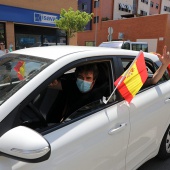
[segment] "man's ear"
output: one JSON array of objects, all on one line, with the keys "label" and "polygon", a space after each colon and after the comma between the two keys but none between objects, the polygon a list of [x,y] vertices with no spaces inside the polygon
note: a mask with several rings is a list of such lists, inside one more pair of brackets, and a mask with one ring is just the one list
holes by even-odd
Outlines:
[{"label": "man's ear", "polygon": [[94,86],[96,80],[93,80],[92,85]]}]

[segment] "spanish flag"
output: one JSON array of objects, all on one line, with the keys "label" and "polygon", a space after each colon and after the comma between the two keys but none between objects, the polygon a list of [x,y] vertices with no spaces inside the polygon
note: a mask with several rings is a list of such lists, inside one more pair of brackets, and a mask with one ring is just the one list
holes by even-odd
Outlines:
[{"label": "spanish flag", "polygon": [[120,93],[127,102],[130,103],[133,98],[138,92],[143,85],[146,80],[148,76],[146,67],[144,57],[144,55],[142,51],[140,51],[138,55],[134,60],[130,66],[114,83],[114,84],[119,91]]},{"label": "spanish flag", "polygon": [[14,69],[17,73],[17,75],[19,79],[19,80],[23,80],[24,79],[25,71],[25,62],[23,61],[19,61],[14,68]]}]

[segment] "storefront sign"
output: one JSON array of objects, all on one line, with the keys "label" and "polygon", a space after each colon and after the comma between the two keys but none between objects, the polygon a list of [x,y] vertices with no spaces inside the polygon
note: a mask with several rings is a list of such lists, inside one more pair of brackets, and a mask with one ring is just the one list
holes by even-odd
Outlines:
[{"label": "storefront sign", "polygon": [[34,16],[34,22],[38,22],[45,23],[54,24],[54,21],[58,19],[58,17],[54,15],[49,15],[42,13],[36,13],[35,11]]},{"label": "storefront sign", "polygon": [[24,23],[34,25],[40,25],[51,26],[55,26],[54,20],[60,18],[60,14],[51,13],[40,11],[31,10],[23,8],[21,8],[10,6],[4,5],[0,5],[0,21],[6,21],[20,23]]}]

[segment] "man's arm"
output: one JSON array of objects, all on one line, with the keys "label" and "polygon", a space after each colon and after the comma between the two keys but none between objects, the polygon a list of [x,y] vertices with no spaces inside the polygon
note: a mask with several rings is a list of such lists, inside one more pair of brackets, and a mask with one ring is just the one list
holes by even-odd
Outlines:
[{"label": "man's arm", "polygon": [[159,53],[153,53],[157,55],[159,59],[162,63],[162,64],[154,74],[152,78],[148,79],[146,83],[148,85],[156,84],[162,77],[167,68],[170,63],[170,55],[168,51],[167,53],[167,48],[168,47],[164,46],[163,51],[163,55],[157,54]]}]

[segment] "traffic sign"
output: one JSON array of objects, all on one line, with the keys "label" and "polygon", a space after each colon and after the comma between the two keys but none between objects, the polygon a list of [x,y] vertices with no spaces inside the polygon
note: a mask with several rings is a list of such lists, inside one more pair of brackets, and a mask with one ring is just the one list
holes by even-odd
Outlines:
[{"label": "traffic sign", "polygon": [[109,35],[113,33],[113,28],[111,27],[109,27],[108,30]]}]

